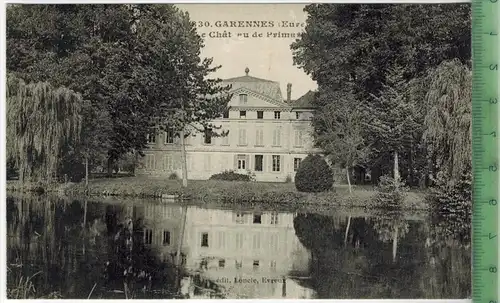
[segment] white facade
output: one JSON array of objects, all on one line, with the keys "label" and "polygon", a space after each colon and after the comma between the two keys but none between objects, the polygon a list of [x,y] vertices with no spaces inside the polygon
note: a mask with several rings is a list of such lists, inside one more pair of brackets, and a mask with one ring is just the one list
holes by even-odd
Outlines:
[{"label": "white facade", "polygon": [[[186,139],[186,153],[188,172],[188,179],[199,180],[207,179],[212,175],[228,170],[233,170],[240,173],[253,173],[257,181],[284,182],[288,177],[293,181],[296,169],[301,160],[311,153],[319,152],[313,148],[311,120],[313,113],[312,109],[309,105],[304,106],[304,102],[290,101],[291,85],[288,86],[287,100],[283,100],[278,82],[270,81],[249,76],[245,76],[225,80],[224,84],[232,84],[231,92],[233,96],[229,103],[229,112],[219,119],[212,121],[213,125],[222,126],[217,132],[230,131],[226,137],[207,137],[202,133],[194,133]],[[182,177],[179,139],[170,132],[166,132],[157,135],[150,140],[150,145],[138,168],[138,173],[164,176],[168,176],[175,172],[178,177]]]}]

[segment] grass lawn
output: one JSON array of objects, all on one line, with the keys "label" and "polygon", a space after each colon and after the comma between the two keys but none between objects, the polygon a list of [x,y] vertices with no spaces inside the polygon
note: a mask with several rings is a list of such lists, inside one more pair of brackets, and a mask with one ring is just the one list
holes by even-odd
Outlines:
[{"label": "grass lawn", "polygon": [[[352,194],[350,194],[347,185],[336,185],[331,191],[319,193],[303,193],[296,190],[294,183],[241,182],[233,181],[205,180],[201,181],[195,180],[189,180],[187,188],[183,189],[181,180],[174,180],[145,176],[136,177],[104,178],[90,180],[87,193],[84,183],[55,184],[43,186],[44,191],[53,192],[58,192],[71,196],[79,196],[87,194],[93,196],[152,197],[161,197],[162,194],[179,195],[192,200],[207,202],[211,201],[235,204],[261,203],[286,205],[309,204],[355,207],[377,208],[373,201],[376,192],[372,186],[354,186]],[[426,209],[428,205],[424,202],[425,192],[419,191],[409,191],[406,197],[403,209]],[[7,191],[40,191],[40,185],[34,184],[22,184],[17,181],[7,181]]]}]

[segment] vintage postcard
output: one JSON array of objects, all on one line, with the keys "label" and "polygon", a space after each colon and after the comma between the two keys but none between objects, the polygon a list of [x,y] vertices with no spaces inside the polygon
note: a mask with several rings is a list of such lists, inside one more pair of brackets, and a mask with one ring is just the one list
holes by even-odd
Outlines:
[{"label": "vintage postcard", "polygon": [[471,4],[121,4],[8,4],[6,8],[6,164],[7,168],[6,247],[7,299],[466,299],[471,297]]}]

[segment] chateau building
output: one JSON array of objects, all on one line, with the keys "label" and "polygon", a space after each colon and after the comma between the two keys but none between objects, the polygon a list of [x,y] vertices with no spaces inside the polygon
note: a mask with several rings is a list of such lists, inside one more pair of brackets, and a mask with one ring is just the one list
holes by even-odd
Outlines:
[{"label": "chateau building", "polygon": [[[221,126],[218,132],[228,131],[227,136],[215,137],[207,133],[192,133],[185,141],[186,156],[188,172],[188,179],[199,180],[208,179],[211,175],[232,169],[239,173],[254,173],[256,181],[282,182],[289,178],[293,179],[301,160],[311,153],[320,152],[313,147],[311,120],[314,112],[310,101],[314,92],[309,92],[297,100],[291,100],[292,85],[288,83],[286,98],[284,99],[278,82],[257,78],[249,75],[249,69],[245,68],[245,75],[224,80],[223,85],[231,85],[232,98],[229,102],[228,109],[221,118],[211,121],[215,125]],[[178,177],[182,177],[180,146],[178,138],[171,130],[148,137],[149,146],[139,164],[138,173],[162,176],[168,176],[175,172]]]}]

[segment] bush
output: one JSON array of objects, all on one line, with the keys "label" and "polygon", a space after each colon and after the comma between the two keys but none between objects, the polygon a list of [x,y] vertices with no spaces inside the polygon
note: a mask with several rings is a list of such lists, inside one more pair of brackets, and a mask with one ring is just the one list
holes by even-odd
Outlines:
[{"label": "bush", "polygon": [[453,182],[448,178],[442,174],[438,174],[435,185],[426,197],[426,200],[430,206],[431,210],[433,227],[437,234],[435,236],[444,240],[449,239],[457,240],[462,243],[466,243],[470,242],[472,207],[472,173],[468,171],[462,175],[460,180]]},{"label": "bush", "polygon": [[401,210],[408,188],[399,180],[395,180],[393,177],[385,175],[380,177],[379,184],[377,190],[378,192],[375,197],[375,202],[378,207],[390,210],[396,211]]},{"label": "bush", "polygon": [[209,179],[212,180],[236,181],[252,181],[252,176],[249,174],[240,174],[230,170],[228,171],[224,171],[224,172],[212,175]]},{"label": "bush", "polygon": [[168,178],[170,180],[179,180],[179,178],[176,172],[174,172],[170,174]]},{"label": "bush", "polygon": [[330,167],[324,159],[319,155],[308,155],[301,163],[299,167],[295,176],[295,185],[298,191],[305,192],[320,192],[328,190],[332,188],[333,182],[333,173]]}]

